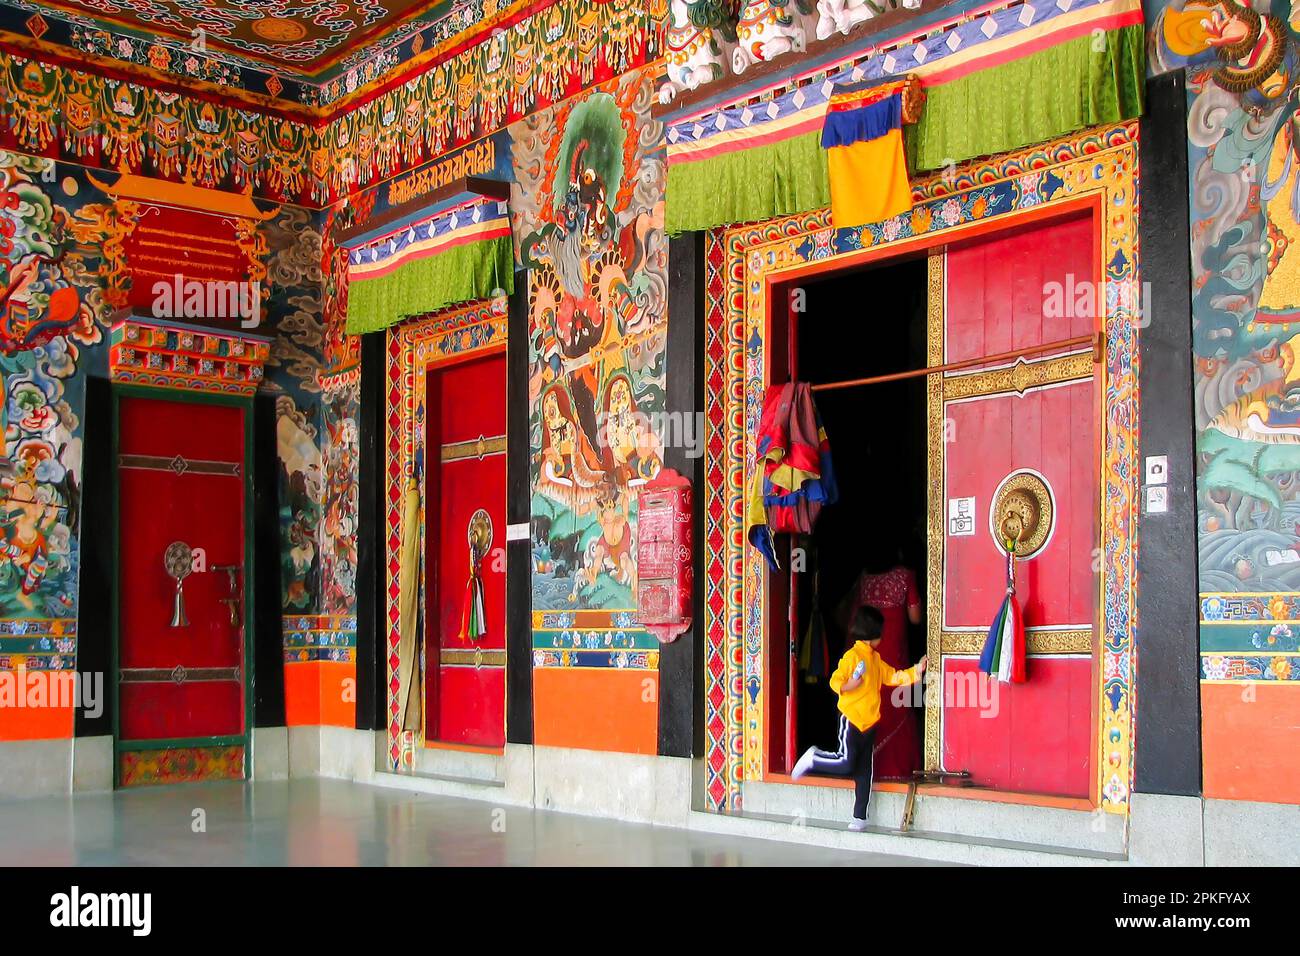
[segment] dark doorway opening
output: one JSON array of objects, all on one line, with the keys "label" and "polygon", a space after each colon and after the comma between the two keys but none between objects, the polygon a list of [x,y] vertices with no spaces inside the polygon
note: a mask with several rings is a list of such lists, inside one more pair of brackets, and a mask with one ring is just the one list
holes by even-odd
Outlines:
[{"label": "dark doorway opening", "polygon": [[[846,623],[856,605],[884,590],[894,594],[907,582],[899,608],[886,613],[886,638],[880,649],[889,665],[908,667],[925,653],[925,624],[908,621],[907,605],[924,607],[926,588],[927,460],[926,379],[922,376],[897,381],[818,391],[813,395],[830,444],[839,500],[823,509],[811,535],[792,538],[782,549],[790,559],[773,575],[768,619],[773,638],[786,627],[790,641],[769,640],[771,770],[786,773],[806,747],[836,748],[839,712],[825,676],[846,649]],[[923,255],[882,265],[838,271],[774,290],[774,302],[790,302],[789,314],[772,325],[773,382],[790,377],[817,385],[925,368],[927,363],[927,261]],[[877,779],[903,779],[920,766],[924,711],[917,705],[900,714],[883,714],[876,745]]]}]

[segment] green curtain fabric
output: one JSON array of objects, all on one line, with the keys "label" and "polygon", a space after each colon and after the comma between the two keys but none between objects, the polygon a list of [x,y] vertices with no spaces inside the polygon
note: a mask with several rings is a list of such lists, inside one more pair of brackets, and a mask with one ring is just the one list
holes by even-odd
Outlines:
[{"label": "green curtain fabric", "polygon": [[830,205],[830,194],[825,151],[820,147],[820,130],[775,143],[741,150],[707,160],[687,163],[668,163],[665,226],[669,235],[727,224],[765,220]]},{"label": "green curtain fabric", "polygon": [[[918,125],[905,127],[909,168],[922,171],[1044,142],[1079,129],[1133,119],[1142,113],[1145,69],[1144,26],[1136,24],[1104,33],[1105,49],[1094,51],[1096,40],[1092,35],[1070,40],[998,67],[987,69],[939,86],[926,88],[927,100]],[[741,222],[758,221],[829,206],[830,194],[825,153],[818,132],[693,163],[668,163],[666,230],[670,235]]]},{"label": "green curtain fabric", "polygon": [[943,85],[927,88],[927,101],[908,147],[915,147],[910,155],[918,170],[931,170],[973,158],[1021,148],[1091,126],[1114,123],[1140,116],[1143,106],[1145,59],[1143,24],[1135,24],[1105,33],[1105,50],[1096,52],[1092,35],[1073,39],[995,68],[984,70]]},{"label": "green curtain fabric", "polygon": [[413,315],[422,315],[451,305],[492,297],[498,289],[508,294],[513,293],[514,270],[512,242],[509,236],[463,244],[426,258],[409,261],[383,277],[355,281],[349,286],[346,331],[350,334],[361,334],[383,329]]}]

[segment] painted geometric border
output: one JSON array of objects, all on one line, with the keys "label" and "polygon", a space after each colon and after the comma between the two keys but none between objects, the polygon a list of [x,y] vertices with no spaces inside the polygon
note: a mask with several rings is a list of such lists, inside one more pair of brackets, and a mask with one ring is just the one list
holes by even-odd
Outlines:
[{"label": "painted geometric border", "polygon": [[416,732],[402,731],[398,711],[398,676],[400,672],[398,588],[403,484],[423,455],[423,401],[425,377],[428,367],[491,348],[500,348],[506,341],[507,314],[483,300],[407,321],[389,329],[387,336],[385,469],[386,589],[387,640],[388,762],[391,770],[411,770],[417,745]]},{"label": "painted geometric border", "polygon": [[709,496],[706,512],[706,785],[709,808],[726,812],[740,810],[742,781],[762,779],[764,743],[763,696],[764,570],[743,545],[743,491],[754,460],[753,442],[764,391],[764,316],[768,274],[806,262],[828,259],[922,235],[940,235],[973,222],[999,218],[1028,208],[1100,193],[1107,295],[1102,527],[1103,619],[1099,788],[1102,808],[1125,814],[1132,782],[1134,664],[1138,373],[1132,297],[1122,293],[1137,281],[1138,176],[1135,122],[1071,136],[1037,148],[963,166],[952,177],[935,176],[915,184],[913,212],[855,229],[832,230],[827,209],[712,233],[707,248],[706,366],[708,435],[706,469]]}]

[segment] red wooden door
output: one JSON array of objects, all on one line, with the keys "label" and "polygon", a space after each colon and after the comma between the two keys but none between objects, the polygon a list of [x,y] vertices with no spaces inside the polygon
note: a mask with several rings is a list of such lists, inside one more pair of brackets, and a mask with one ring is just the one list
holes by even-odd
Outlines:
[{"label": "red wooden door", "polygon": [[[496,748],[504,744],[505,654],[505,434],[506,360],[503,352],[429,371],[426,381],[426,665],[428,691],[426,703],[426,740]],[[464,631],[471,572],[470,526],[488,529],[485,552],[478,565],[483,594],[483,632],[475,638]]]},{"label": "red wooden door", "polygon": [[[247,700],[243,623],[245,506],[245,409],[239,406],[175,401],[123,395],[118,400],[118,548],[119,555],[118,714],[119,781],[123,784],[244,775]],[[172,626],[176,588],[164,565],[164,553],[176,541],[192,549],[192,572],[183,580],[184,626]]]},{"label": "red wooden door", "polygon": [[[991,509],[1000,484],[1015,472],[1032,472],[1050,489],[1055,521],[1046,543],[1036,555],[1017,563],[1016,585],[1028,633],[1059,652],[1029,656],[1027,684],[982,684],[976,655],[944,654],[942,664],[941,760],[945,769],[970,771],[977,785],[1017,791],[1084,797],[1092,784],[1093,634],[1097,593],[1098,498],[1097,389],[1088,346],[1075,346],[1027,356],[1018,376],[1016,360],[944,377],[942,509],[946,520],[949,502],[965,500],[974,517],[974,531],[944,528],[941,626],[945,638],[981,641],[1005,593],[1005,560],[993,536]],[[1098,282],[1097,228],[1091,214],[997,235],[947,250],[945,262],[944,361],[952,362],[1046,345],[1091,334],[1098,325]]]}]

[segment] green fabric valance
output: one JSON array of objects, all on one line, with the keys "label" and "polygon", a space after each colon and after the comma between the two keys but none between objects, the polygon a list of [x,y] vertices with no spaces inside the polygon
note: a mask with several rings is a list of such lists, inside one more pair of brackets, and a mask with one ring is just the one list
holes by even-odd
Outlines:
[{"label": "green fabric valance", "polygon": [[[931,54],[917,71],[927,96],[918,123],[904,127],[909,168],[924,171],[1042,143],[1088,127],[1117,123],[1140,116],[1144,106],[1145,36],[1141,8],[1134,0],[1103,0],[1087,8],[1087,19],[1067,20],[1056,7],[1019,49],[1026,51],[1015,59],[980,69],[981,62],[997,62],[997,52],[952,64]],[[792,89],[769,100],[676,121],[667,130],[666,230],[670,235],[743,222],[761,221],[830,206],[827,160],[820,139],[828,99],[837,77],[828,81]]]},{"label": "green fabric valance", "polygon": [[686,231],[707,229],[722,224],[765,220],[830,205],[830,192],[825,151],[820,147],[820,128],[785,140],[736,150],[702,162],[672,162],[668,165],[665,223],[666,230],[671,236]]},{"label": "green fabric valance", "polygon": [[1143,108],[1145,62],[1143,25],[1139,23],[1104,33],[1105,50],[1094,50],[1094,36],[1075,38],[1005,64],[926,89],[927,99],[921,118],[911,133],[909,156],[918,170],[931,170],[981,156],[1005,152],[1049,140],[1091,126],[1111,124],[1139,116]]},{"label": "green fabric valance", "polygon": [[463,207],[349,251],[348,266],[349,279],[346,332],[358,334],[380,330],[412,316],[423,315],[452,305],[513,293],[514,281],[513,251],[506,203],[495,203],[469,208]]}]

